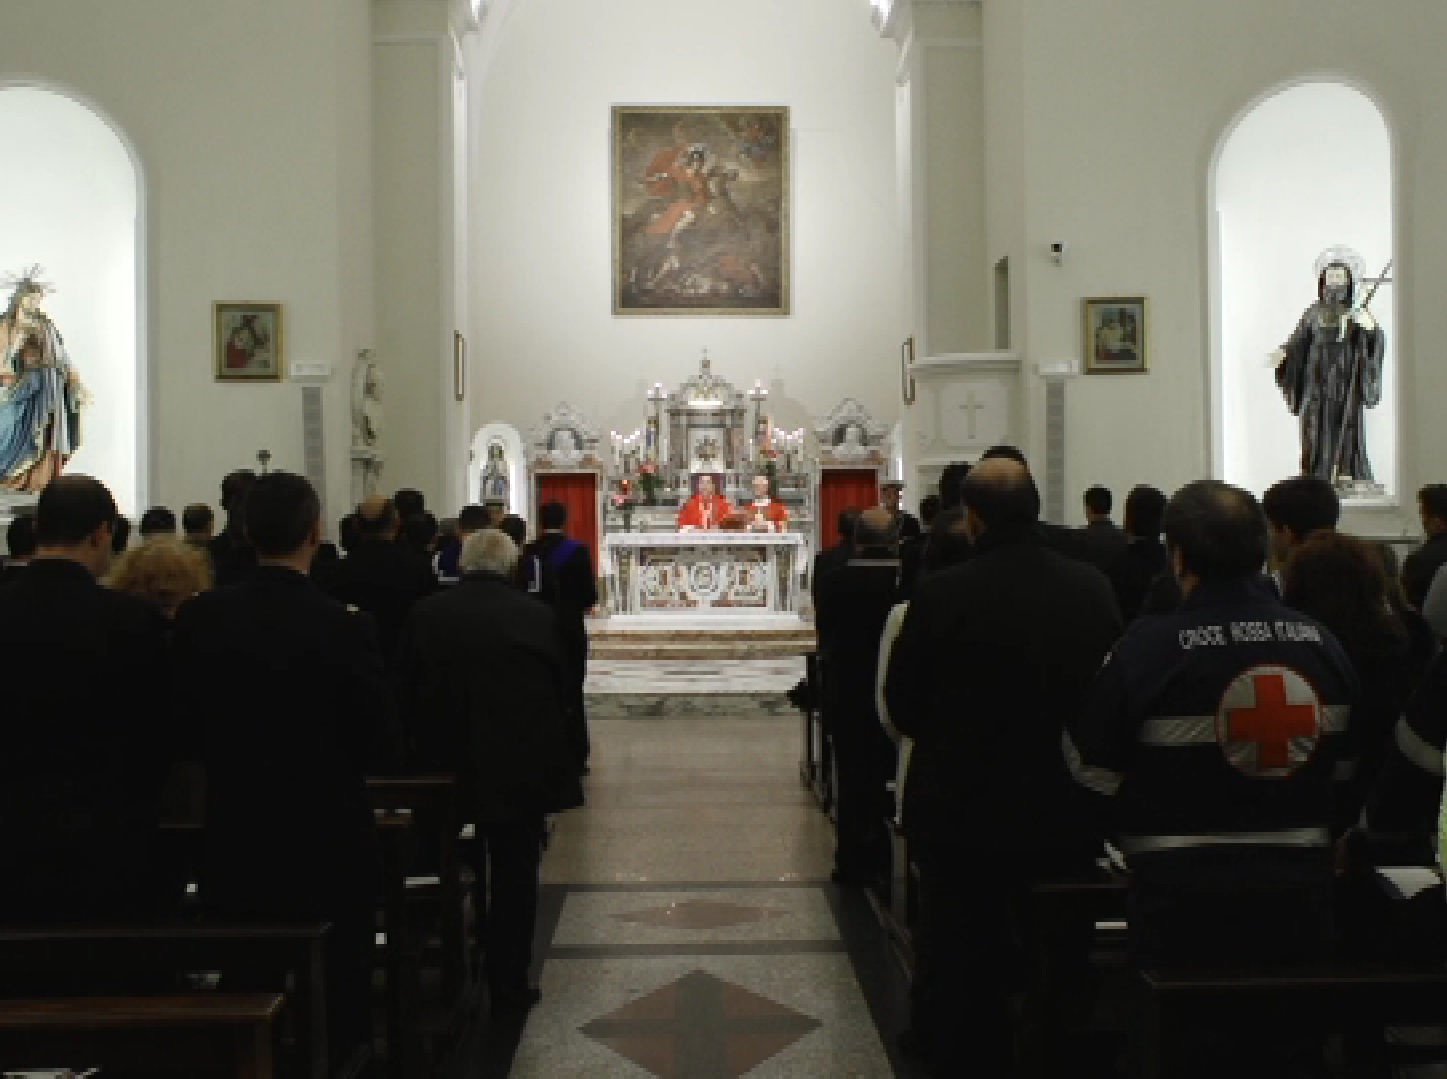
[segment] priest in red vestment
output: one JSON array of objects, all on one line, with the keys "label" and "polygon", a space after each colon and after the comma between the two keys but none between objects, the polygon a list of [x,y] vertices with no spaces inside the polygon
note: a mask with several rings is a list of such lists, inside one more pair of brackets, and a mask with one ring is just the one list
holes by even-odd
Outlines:
[{"label": "priest in red vestment", "polygon": [[690,528],[707,530],[718,528],[722,520],[733,511],[727,499],[716,493],[713,476],[705,474],[699,478],[697,493],[686,502],[679,512],[678,521],[680,529]]},{"label": "priest in red vestment", "polygon": [[784,532],[789,515],[784,504],[771,497],[769,477],[761,474],[753,478],[753,502],[740,508],[749,518],[748,528],[757,531]]}]

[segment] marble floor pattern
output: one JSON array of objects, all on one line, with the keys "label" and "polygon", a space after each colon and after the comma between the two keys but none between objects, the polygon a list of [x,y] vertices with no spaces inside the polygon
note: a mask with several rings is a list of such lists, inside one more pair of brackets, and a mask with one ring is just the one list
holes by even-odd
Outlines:
[{"label": "marble floor pattern", "polygon": [[603,720],[593,723],[594,755],[586,808],[560,817],[547,855],[536,948],[542,1001],[510,1042],[496,1035],[469,1075],[546,1079],[734,1079],[738,1077],[886,1077],[898,1074],[890,1049],[904,1015],[904,987],[864,899],[829,885],[833,831],[797,778],[799,724],[756,713],[710,719]]}]

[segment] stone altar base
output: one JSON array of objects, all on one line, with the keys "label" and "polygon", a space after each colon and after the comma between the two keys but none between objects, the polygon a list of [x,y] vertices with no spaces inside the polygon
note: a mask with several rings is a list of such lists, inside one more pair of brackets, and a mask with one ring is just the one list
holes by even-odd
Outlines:
[{"label": "stone altar base", "polygon": [[700,719],[775,716],[782,721],[799,719],[799,712],[788,702],[786,694],[804,676],[805,666],[802,654],[791,658],[759,659],[624,660],[591,658],[585,691],[589,721],[616,719],[684,718]]}]

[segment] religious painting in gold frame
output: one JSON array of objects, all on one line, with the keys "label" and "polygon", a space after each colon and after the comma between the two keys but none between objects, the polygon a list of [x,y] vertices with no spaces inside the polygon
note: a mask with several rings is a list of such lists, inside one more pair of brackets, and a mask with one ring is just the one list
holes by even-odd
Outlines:
[{"label": "religious painting in gold frame", "polygon": [[1086,374],[1118,374],[1143,373],[1148,370],[1148,349],[1147,301],[1145,297],[1105,297],[1084,299],[1083,304],[1083,334],[1084,370]]},{"label": "religious painting in gold frame", "polygon": [[226,382],[276,382],[282,379],[284,368],[283,306],[279,303],[217,302],[214,306],[214,367],[216,380]]},{"label": "religious painting in gold frame", "polygon": [[614,106],[613,113],[613,313],[622,316],[788,316],[791,308],[790,108],[782,106]]}]

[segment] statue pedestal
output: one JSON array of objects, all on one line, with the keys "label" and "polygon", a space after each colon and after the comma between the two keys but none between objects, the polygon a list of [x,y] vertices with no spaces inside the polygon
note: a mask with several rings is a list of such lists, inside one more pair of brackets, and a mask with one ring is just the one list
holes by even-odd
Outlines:
[{"label": "statue pedestal", "polygon": [[353,505],[359,504],[364,500],[378,493],[380,477],[383,469],[383,459],[377,450],[364,447],[354,447],[351,452],[352,472],[351,492]]}]

